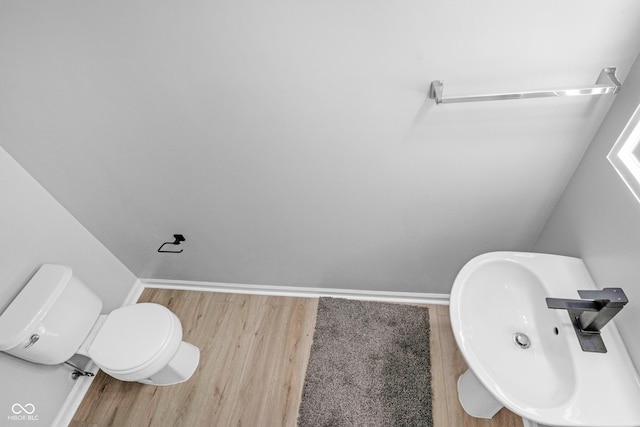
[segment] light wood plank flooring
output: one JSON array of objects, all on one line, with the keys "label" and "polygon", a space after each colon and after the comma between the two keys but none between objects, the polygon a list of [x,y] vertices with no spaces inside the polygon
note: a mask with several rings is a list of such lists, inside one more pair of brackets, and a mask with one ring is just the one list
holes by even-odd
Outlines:
[{"label": "light wood plank flooring", "polygon": [[[154,289],[146,289],[139,300],[159,303],[171,309],[182,321],[185,339],[201,349],[201,364],[192,378],[184,383],[167,387],[158,387],[118,381],[100,372],[96,377],[70,426],[252,426],[295,426],[313,334],[318,300],[311,298],[297,298]],[[447,306],[429,306],[430,317],[434,427],[522,427],[522,420],[504,408],[493,420],[480,420],[465,415],[457,400],[456,383],[458,377],[466,368],[451,332]]]}]

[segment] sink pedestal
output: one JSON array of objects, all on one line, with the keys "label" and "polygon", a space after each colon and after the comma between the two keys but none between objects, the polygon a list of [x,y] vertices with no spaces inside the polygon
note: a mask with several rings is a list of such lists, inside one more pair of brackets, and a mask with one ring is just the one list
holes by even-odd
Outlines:
[{"label": "sink pedestal", "polygon": [[487,419],[491,419],[503,406],[499,401],[495,399],[479,380],[471,370],[467,368],[467,371],[459,377],[457,384],[459,401],[466,413],[474,417]]}]

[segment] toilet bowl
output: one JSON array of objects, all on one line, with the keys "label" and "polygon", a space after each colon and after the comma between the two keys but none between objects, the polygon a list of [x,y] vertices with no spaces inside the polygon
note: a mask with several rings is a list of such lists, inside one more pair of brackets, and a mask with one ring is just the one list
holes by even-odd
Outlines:
[{"label": "toilet bowl", "polygon": [[14,300],[0,316],[0,350],[32,362],[44,364],[56,364],[63,363],[75,354],[87,356],[108,375],[123,381],[135,381],[147,384],[170,385],[185,381],[191,377],[199,364],[199,348],[182,341],[182,326],[178,317],[164,306],[153,303],[142,303],[121,307],[106,315],[101,315],[102,302],[86,285],[73,275],[70,267],[45,263],[36,273]]},{"label": "toilet bowl", "polygon": [[197,366],[199,357],[199,350],[191,344],[182,342],[182,327],[179,318],[163,305],[149,303],[141,303],[123,307],[113,311],[108,315],[103,315],[99,317],[89,334],[76,353],[88,357],[107,374],[117,379],[125,381],[137,381],[146,383],[167,385],[177,383],[189,378]]}]

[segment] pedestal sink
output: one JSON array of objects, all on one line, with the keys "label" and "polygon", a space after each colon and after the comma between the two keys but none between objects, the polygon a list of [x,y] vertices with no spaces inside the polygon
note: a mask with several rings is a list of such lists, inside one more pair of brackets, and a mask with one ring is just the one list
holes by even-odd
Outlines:
[{"label": "pedestal sink", "polygon": [[582,351],[567,311],[547,309],[545,297],[578,298],[577,290],[593,290],[597,289],[582,260],[575,258],[544,254],[509,252],[494,252],[481,255],[468,262],[459,273],[451,291],[450,314],[454,337],[470,369],[458,381],[460,401],[467,412],[474,416],[490,418],[503,406],[522,417],[530,425],[534,422],[551,426],[640,427],[640,381],[613,320],[602,329],[602,336],[607,348],[607,353],[591,353]]}]

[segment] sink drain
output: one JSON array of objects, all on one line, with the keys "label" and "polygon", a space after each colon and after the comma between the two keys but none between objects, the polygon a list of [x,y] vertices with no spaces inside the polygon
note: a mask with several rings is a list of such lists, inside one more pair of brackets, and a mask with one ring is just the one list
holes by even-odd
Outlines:
[{"label": "sink drain", "polygon": [[520,332],[516,332],[513,336],[513,340],[516,345],[520,348],[522,349],[526,349],[530,347],[531,343],[530,339],[529,338],[526,334]]}]

